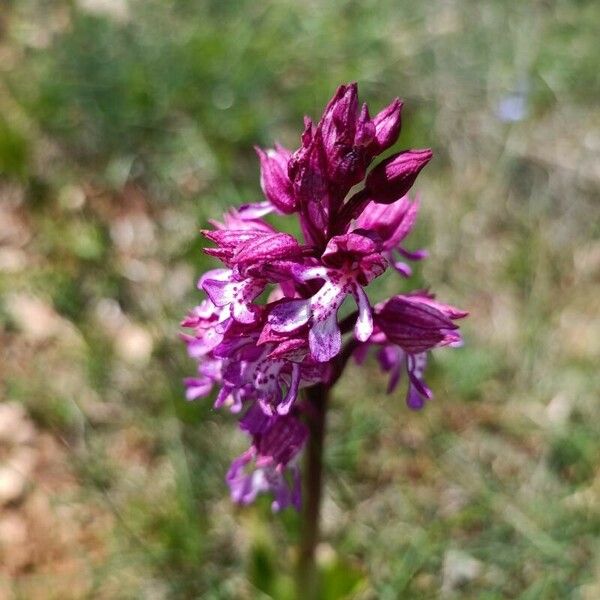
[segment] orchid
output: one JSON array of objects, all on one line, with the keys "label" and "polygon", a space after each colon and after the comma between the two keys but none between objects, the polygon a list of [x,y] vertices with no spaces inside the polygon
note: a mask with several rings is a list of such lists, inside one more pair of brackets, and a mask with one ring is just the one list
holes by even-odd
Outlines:
[{"label": "orchid", "polygon": [[[372,118],[366,104],[359,106],[356,84],[340,85],[317,124],[306,118],[299,148],[293,152],[277,144],[274,149],[257,149],[261,170],[260,183],[266,200],[234,209],[202,234],[214,245],[204,250],[223,264],[201,276],[198,286],[207,296],[181,323],[192,332],[183,336],[190,356],[198,363],[197,375],[185,380],[188,400],[204,397],[217,388],[215,408],[226,407],[240,416],[240,428],[250,439],[249,449],[234,460],[226,478],[234,501],[245,505],[263,493],[273,494],[273,510],[301,506],[299,459],[304,447],[324,432],[313,420],[324,413],[323,400],[353,355],[360,364],[373,347],[381,368],[390,375],[388,391],[393,392],[404,375],[407,382],[406,402],[411,409],[420,409],[433,396],[424,379],[428,353],[436,347],[461,345],[461,338],[456,321],[468,313],[438,301],[427,290],[398,295],[373,305],[366,288],[391,267],[407,279],[412,272],[406,261],[426,258],[426,251],[405,249],[404,244],[416,222],[420,203],[407,195],[417,176],[433,156],[430,149],[407,150],[391,155],[371,168],[372,161],[395,143],[400,133],[402,102],[397,98]],[[267,218],[295,218],[303,239],[279,231]],[[356,311],[343,316],[348,297],[356,306]]]}]

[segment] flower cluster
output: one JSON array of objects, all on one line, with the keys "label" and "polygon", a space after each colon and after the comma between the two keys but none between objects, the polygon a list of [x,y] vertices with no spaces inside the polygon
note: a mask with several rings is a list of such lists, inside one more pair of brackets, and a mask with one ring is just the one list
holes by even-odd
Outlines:
[{"label": "flower cluster", "polygon": [[[433,156],[430,150],[407,150],[393,155],[368,170],[374,158],[395,144],[400,132],[402,103],[397,99],[372,118],[366,104],[359,107],[356,83],[339,87],[316,125],[306,117],[300,147],[294,153],[279,145],[269,150],[256,149],[261,163],[261,187],[267,200],[232,210],[202,234],[215,245],[204,251],[222,262],[224,267],[204,273],[197,285],[208,297],[190,312],[182,324],[192,332],[183,336],[190,356],[198,361],[197,376],[186,380],[187,398],[191,400],[208,395],[217,386],[215,408],[224,406],[241,415],[240,427],[251,439],[250,448],[233,462],[226,478],[234,501],[248,504],[261,492],[273,493],[273,509],[300,505],[300,479],[298,457],[309,435],[304,419],[307,408],[299,398],[299,389],[317,384],[332,385],[351,353],[360,362],[370,347],[378,347],[377,356],[382,369],[390,374],[389,391],[393,390],[406,372],[408,406],[418,410],[432,395],[423,378],[428,351],[438,346],[459,346],[461,339],[455,321],[467,313],[437,301],[425,290],[395,296],[373,307],[364,289],[390,266],[407,278],[412,272],[406,261],[425,258],[424,251],[409,252],[402,244],[414,225],[420,205],[406,195],[421,170]],[[263,218],[270,213],[297,216],[303,239],[279,231]],[[338,314],[347,297],[353,297],[358,310],[341,319]]]}]

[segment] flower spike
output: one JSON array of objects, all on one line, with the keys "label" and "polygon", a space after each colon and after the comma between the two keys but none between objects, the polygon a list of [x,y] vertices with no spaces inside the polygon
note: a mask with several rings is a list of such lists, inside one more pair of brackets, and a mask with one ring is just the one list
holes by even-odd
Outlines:
[{"label": "flower spike", "polygon": [[[186,398],[192,401],[215,393],[214,408],[227,408],[239,417],[240,430],[249,437],[249,449],[233,461],[226,477],[233,501],[247,505],[263,492],[273,495],[272,510],[301,506],[301,493],[299,459],[310,433],[307,424],[314,410],[300,392],[305,388],[322,389],[334,384],[352,355],[362,362],[372,347],[383,371],[389,374],[389,393],[405,380],[407,405],[416,411],[433,396],[424,379],[428,352],[440,346],[456,347],[463,343],[456,322],[467,313],[437,300],[424,290],[395,296],[372,306],[367,287],[390,266],[408,278],[412,271],[405,261],[425,258],[425,250],[408,251],[404,245],[416,222],[420,203],[406,195],[432,156],[431,150],[407,150],[389,157],[371,169],[372,161],[395,143],[400,133],[402,102],[397,98],[372,118],[367,105],[359,103],[357,83],[339,86],[317,123],[306,117],[299,148],[292,152],[280,145],[268,150],[256,149],[260,163],[260,182],[265,200],[231,209],[202,234],[214,245],[204,250],[223,265],[204,274],[197,285],[208,296],[186,316],[181,325],[190,331],[182,336],[190,357],[198,363],[195,375],[184,380]],[[276,228],[269,215],[296,219],[303,240]],[[341,319],[349,296],[357,310]]]}]

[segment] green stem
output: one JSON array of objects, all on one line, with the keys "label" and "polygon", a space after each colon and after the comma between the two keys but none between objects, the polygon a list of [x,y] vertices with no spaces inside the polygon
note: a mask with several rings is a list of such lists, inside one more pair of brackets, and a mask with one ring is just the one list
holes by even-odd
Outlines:
[{"label": "green stem", "polygon": [[305,483],[303,493],[303,508],[301,537],[299,551],[297,577],[297,584],[298,600],[317,600],[319,596],[318,581],[318,575],[315,560],[315,552],[319,539],[319,527],[323,472],[323,453],[327,405],[329,388],[321,383],[306,390],[307,411],[310,434],[307,444],[305,460]]}]

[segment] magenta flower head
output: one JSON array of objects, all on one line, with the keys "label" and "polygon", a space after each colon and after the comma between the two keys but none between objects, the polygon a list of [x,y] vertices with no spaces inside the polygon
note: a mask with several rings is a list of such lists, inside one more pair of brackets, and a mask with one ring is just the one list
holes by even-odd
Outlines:
[{"label": "magenta flower head", "polygon": [[[437,301],[431,293],[420,291],[396,296],[372,306],[366,289],[390,267],[408,278],[412,271],[405,261],[425,258],[424,250],[410,251],[403,246],[415,223],[419,204],[407,195],[416,178],[432,157],[431,150],[404,150],[371,167],[375,158],[394,144],[400,133],[402,103],[397,99],[372,118],[366,105],[359,106],[357,84],[340,85],[317,124],[306,118],[299,149],[292,152],[278,145],[272,150],[257,149],[261,170],[260,182],[266,200],[232,210],[202,234],[214,245],[204,250],[223,264],[201,276],[198,286],[207,296],[181,323],[191,332],[182,336],[198,366],[196,375],[184,380],[190,401],[216,392],[215,408],[226,407],[240,416],[240,428],[249,438],[249,449],[233,461],[226,478],[234,502],[250,503],[261,493],[271,493],[274,511],[301,504],[300,454],[313,435],[310,425],[314,407],[299,390],[327,389],[336,382],[352,355],[359,363],[373,347],[381,368],[390,375],[388,390],[393,391],[405,373],[408,407],[419,410],[432,395],[423,378],[429,351],[442,346],[454,347],[462,344],[456,321],[468,313]],[[265,217],[270,214],[296,219],[303,239],[278,231]],[[342,319],[340,310],[347,299],[357,308]]]}]

